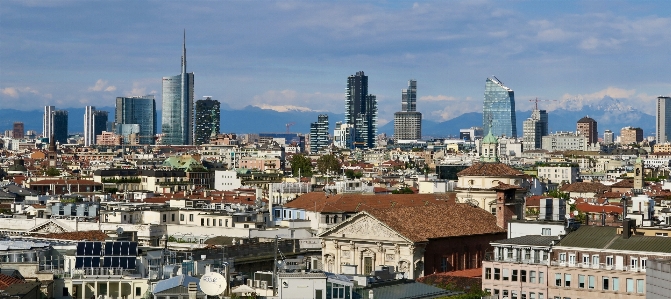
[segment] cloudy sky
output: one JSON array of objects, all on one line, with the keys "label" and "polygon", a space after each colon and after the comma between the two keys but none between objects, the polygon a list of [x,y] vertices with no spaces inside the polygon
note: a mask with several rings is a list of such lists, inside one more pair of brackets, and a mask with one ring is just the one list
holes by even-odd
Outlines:
[{"label": "cloudy sky", "polygon": [[438,121],[447,120],[466,112],[481,111],[486,77],[494,75],[515,91],[518,111],[531,109],[531,99],[552,100],[538,104],[549,110],[568,105],[587,104],[608,95],[650,114],[654,114],[654,101],[657,95],[671,95],[671,80],[668,75],[671,58],[671,3],[667,1],[463,1],[138,1],[4,1],[0,8],[0,108],[38,109],[47,104],[58,108],[81,107],[87,105],[114,106],[114,97],[153,94],[161,100],[161,77],[179,74],[183,30],[186,30],[188,71],[195,73],[195,97],[211,96],[234,109],[252,105],[275,110],[299,109],[344,113],[344,98],[347,76],[363,70],[369,77],[369,91],[378,97],[381,123],[389,121],[400,108],[401,89],[406,88],[408,79],[418,80],[418,108],[426,118]]}]

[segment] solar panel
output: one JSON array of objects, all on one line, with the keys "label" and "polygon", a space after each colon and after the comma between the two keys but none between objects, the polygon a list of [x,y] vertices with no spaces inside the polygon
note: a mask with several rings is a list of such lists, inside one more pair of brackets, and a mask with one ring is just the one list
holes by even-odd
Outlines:
[{"label": "solar panel", "polygon": [[121,250],[120,255],[129,255],[129,242],[121,242]]},{"label": "solar panel", "polygon": [[119,267],[120,265],[120,258],[118,257],[112,257],[111,262],[112,260],[111,267]]},{"label": "solar panel", "polygon": [[125,269],[135,269],[136,267],[136,259],[134,258],[129,258],[128,263],[128,267]]},{"label": "solar panel", "polygon": [[80,256],[85,254],[84,253],[85,242],[78,242],[77,244],[76,251],[76,255]]},{"label": "solar panel", "polygon": [[116,256],[120,255],[121,251],[121,242],[113,242],[113,251],[112,255],[116,255]]},{"label": "solar panel", "polygon": [[103,267],[111,267],[112,263],[112,257],[108,256],[105,256],[103,262]]},{"label": "solar panel", "polygon": [[101,255],[102,243],[100,242],[94,242],[93,245],[93,255],[95,256],[99,256]]},{"label": "solar panel", "polygon": [[91,267],[98,268],[101,266],[100,263],[100,257],[92,257]]},{"label": "solar panel", "polygon": [[84,255],[90,256],[93,255],[93,242],[86,242],[85,245]]},{"label": "solar panel", "polygon": [[84,257],[83,260],[83,267],[88,268],[92,267],[91,266],[92,261],[92,257]]},{"label": "solar panel", "polygon": [[75,266],[75,268],[83,268],[84,262],[84,258],[82,257],[76,257]]},{"label": "solar panel", "polygon": [[105,256],[109,256],[112,255],[113,251],[113,242],[106,242],[105,245]]},{"label": "solar panel", "polygon": [[131,242],[130,244],[129,251],[129,255],[136,256],[137,256],[137,243],[135,242]]}]

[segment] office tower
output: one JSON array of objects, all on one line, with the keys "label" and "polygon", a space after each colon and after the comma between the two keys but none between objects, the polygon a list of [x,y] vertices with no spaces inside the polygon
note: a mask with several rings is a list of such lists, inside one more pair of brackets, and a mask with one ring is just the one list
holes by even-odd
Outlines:
[{"label": "office tower", "polygon": [[310,124],[310,133],[309,137],[310,145],[310,153],[316,153],[321,149],[329,146],[329,126],[328,115],[318,115],[318,121]]},{"label": "office tower", "polygon": [[53,126],[52,117],[53,113],[55,110],[55,106],[45,106],[44,109],[43,122],[43,126],[42,137],[45,138],[51,138],[51,137],[53,133]]},{"label": "office tower", "polygon": [[634,144],[638,144],[638,143],[643,141],[643,130],[640,128],[629,127],[625,127],[621,129],[620,136],[620,143],[624,145]]},{"label": "office tower", "polygon": [[364,75],[364,71],[360,71],[355,74],[348,77],[346,95],[346,123],[354,126],[354,146],[358,148],[371,148],[375,146],[375,140],[377,132],[377,105],[376,96],[368,93],[368,76]]},{"label": "office tower", "polygon": [[84,145],[87,146],[96,145],[96,137],[106,130],[108,118],[108,112],[96,110],[94,106],[85,106],[84,123]]},{"label": "office tower", "polygon": [[474,140],[483,138],[483,128],[479,127],[471,127],[467,129],[460,129],[460,133],[459,138],[460,140],[471,141],[476,141]]},{"label": "office tower", "polygon": [[394,134],[393,138],[397,140],[417,140],[421,139],[421,125],[422,115],[420,112],[416,112],[416,91],[417,89],[416,80],[408,80],[408,89],[402,89],[402,111],[394,113]]},{"label": "office tower", "polygon": [[196,101],[195,106],[196,111],[195,114],[195,145],[207,144],[210,142],[210,138],[220,133],[220,102],[216,100],[212,100],[211,97],[205,97],[205,99]]},{"label": "office tower", "polygon": [[488,135],[491,126],[493,136],[503,136],[517,138],[514,92],[513,90],[503,85],[503,83],[495,77],[492,78],[487,78],[484,96],[483,115],[483,121],[484,135]]},{"label": "office tower", "polygon": [[24,138],[24,123],[22,122],[14,122],[13,124],[12,137],[15,139],[19,139]]},{"label": "office tower", "polygon": [[[68,111],[64,110],[56,110],[52,112],[51,121],[52,135],[55,141],[61,144],[66,144],[68,135]],[[50,139],[51,142],[51,136]]]},{"label": "office tower", "polygon": [[117,97],[115,109],[115,132],[123,136],[126,144],[129,139],[131,134],[139,134],[138,139],[138,144],[146,145],[150,145],[154,144],[157,126],[156,105],[155,99],[153,95],[129,97]]},{"label": "office tower", "polygon": [[546,110],[538,110],[537,107],[532,111],[531,117],[523,122],[523,144],[524,150],[531,150],[538,149],[542,148],[542,137],[548,135],[548,115]]},{"label": "office tower", "polygon": [[604,138],[603,143],[607,145],[609,144],[613,144],[614,142],[614,135],[612,131],[610,130],[605,130],[604,133]]},{"label": "office tower", "polygon": [[586,136],[588,145],[590,145],[598,142],[598,137],[597,122],[593,119],[587,116],[580,119],[577,123],[577,133]]},{"label": "office tower", "polygon": [[671,97],[660,96],[657,98],[656,121],[656,143],[659,144],[664,143],[668,143],[670,138],[669,134],[671,134]]},{"label": "office tower", "polygon": [[354,126],[349,124],[340,122],[336,122],[334,132],[333,139],[333,143],[335,147],[340,148],[347,148],[351,149],[354,144],[354,139],[353,141],[354,133]]},{"label": "office tower", "polygon": [[193,144],[194,118],[193,112],[194,100],[194,73],[186,73],[186,58],[185,35],[184,33],[182,64],[181,72],[178,76],[163,77],[162,82],[163,99],[162,118],[162,143],[168,145],[188,145]]}]

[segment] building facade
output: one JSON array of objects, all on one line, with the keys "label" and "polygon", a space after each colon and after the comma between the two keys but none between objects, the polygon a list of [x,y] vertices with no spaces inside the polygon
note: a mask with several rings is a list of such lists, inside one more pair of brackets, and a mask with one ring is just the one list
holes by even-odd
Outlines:
[{"label": "building facade", "polygon": [[195,104],[196,108],[195,123],[195,145],[208,144],[212,136],[215,136],[220,133],[220,102],[216,100],[212,100],[211,97],[207,97],[203,100],[198,100]]},{"label": "building facade", "polygon": [[352,149],[354,142],[353,138],[354,136],[354,126],[349,124],[340,122],[336,122],[333,139],[333,143],[335,147],[341,148],[345,148]]},{"label": "building facade", "polygon": [[586,137],[588,144],[593,144],[598,142],[598,135],[597,122],[593,119],[587,116],[578,120],[577,125],[577,133]]},{"label": "building facade", "polygon": [[17,139],[19,139],[24,138],[24,134],[25,132],[24,127],[24,123],[22,122],[15,122],[13,123],[12,138]]},{"label": "building facade", "polygon": [[162,143],[166,145],[193,145],[194,131],[194,73],[186,73],[186,54],[185,39],[184,37],[181,74],[175,76],[163,77],[162,82],[163,105],[162,114]]},{"label": "building facade", "polygon": [[669,134],[671,134],[671,97],[660,96],[657,98],[656,115],[656,143],[664,143],[669,142]]},{"label": "building facade", "polygon": [[310,133],[309,137],[310,145],[310,153],[317,153],[321,149],[329,146],[329,128],[328,115],[323,114],[318,116],[317,122],[311,123],[310,128]]},{"label": "building facade", "polygon": [[542,110],[534,109],[532,112],[531,117],[524,121],[523,126],[523,146],[524,150],[531,150],[538,149],[542,148],[542,137],[548,135],[548,115],[546,110]]},{"label": "building facade", "polygon": [[572,132],[560,132],[542,137],[542,150],[553,151],[576,150],[588,150],[588,137],[583,135],[571,133]]},{"label": "building facade", "polygon": [[61,144],[67,143],[68,131],[68,111],[64,110],[56,110],[52,112],[51,121],[51,125],[52,135],[55,140]]},{"label": "building facade", "polygon": [[108,119],[108,112],[104,111],[96,110],[94,106],[85,106],[84,123],[84,146],[90,146],[98,143],[96,141],[97,136],[102,134],[102,132],[106,130]]},{"label": "building facade", "polygon": [[[156,133],[157,124],[156,105],[155,99],[153,95],[130,97],[116,97],[115,116],[116,133],[123,136],[125,140],[130,140],[130,134],[138,134],[138,144],[149,145],[154,144],[154,137]],[[121,129],[125,127],[126,129]]]},{"label": "building facade", "polygon": [[614,135],[612,131],[610,130],[605,130],[604,133],[603,143],[606,145],[613,144],[614,142]]},{"label": "building facade", "polygon": [[368,93],[368,78],[362,70],[348,77],[346,95],[346,104],[345,123],[354,126],[354,147],[361,148],[373,148],[375,144],[377,132],[377,103],[376,96]]},{"label": "building facade", "polygon": [[487,78],[484,95],[483,116],[483,121],[484,135],[487,135],[491,129],[493,135],[499,137],[504,136],[516,138],[517,136],[515,106],[514,91],[506,86],[495,77],[491,78]]},{"label": "building facade", "polygon": [[629,127],[625,127],[621,129],[620,136],[620,143],[624,145],[633,144],[638,144],[638,143],[643,141],[643,130],[640,128]]},{"label": "building facade", "polygon": [[53,133],[53,120],[52,122],[53,113],[55,110],[55,106],[45,106],[44,108],[43,121],[43,135],[41,135],[45,138],[51,138],[51,137]]},{"label": "building facade", "polygon": [[394,139],[399,140],[421,140],[421,128],[422,114],[416,111],[416,102],[417,98],[416,93],[417,89],[416,80],[408,80],[408,89],[402,89],[402,108],[400,112],[396,112],[394,116]]}]

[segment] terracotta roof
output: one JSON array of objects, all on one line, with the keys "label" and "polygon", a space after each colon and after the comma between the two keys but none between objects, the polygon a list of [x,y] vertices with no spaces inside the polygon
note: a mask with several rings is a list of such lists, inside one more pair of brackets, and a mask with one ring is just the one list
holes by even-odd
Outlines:
[{"label": "terracotta roof", "polygon": [[546,198],[551,198],[550,196],[542,195],[534,195],[526,198],[526,206],[529,207],[540,207],[540,200]]},{"label": "terracotta roof", "polygon": [[8,275],[2,274],[0,274],[0,290],[5,290],[8,286],[19,283],[25,283],[25,280],[19,279]]},{"label": "terracotta roof", "polygon": [[506,231],[496,225],[496,216],[480,208],[461,203],[451,203],[449,204],[443,204],[424,206],[415,206],[370,210],[366,212],[407,238],[414,242],[425,242],[431,239],[464,236],[490,234],[503,233]]},{"label": "terracotta roof", "polygon": [[576,209],[583,212],[588,213],[602,213],[602,212],[618,214],[622,214],[623,209],[622,206],[612,205],[597,205],[586,203],[578,203],[580,204],[576,204]]},{"label": "terracotta roof", "polygon": [[503,190],[520,189],[525,189],[519,186],[507,184],[500,182],[499,181],[497,186],[490,187],[492,188],[489,189],[496,190]]},{"label": "terracotta roof", "polygon": [[444,276],[463,277],[467,277],[478,278],[482,276],[482,268],[476,268],[474,269],[470,269],[462,270],[447,272],[441,272],[433,275]]},{"label": "terracotta roof", "polygon": [[577,183],[567,184],[563,185],[560,189],[560,191],[565,192],[582,192],[582,193],[586,192],[603,193],[611,189],[601,183],[597,182],[575,182]]},{"label": "terracotta roof", "polygon": [[523,175],[523,173],[503,163],[484,163],[478,162],[467,168],[457,173],[457,176],[518,176]]},{"label": "terracotta roof", "polygon": [[53,233],[39,236],[45,238],[65,240],[78,240],[99,241],[105,241],[108,237],[108,235],[101,231],[77,231],[75,232]]},{"label": "terracotta roof", "polygon": [[373,195],[353,194],[337,194],[326,197],[323,192],[311,192],[302,195],[286,204],[285,207],[303,209],[307,211],[316,211],[324,213],[343,212],[359,212],[365,210],[385,208],[413,206],[421,206],[437,204],[444,204],[446,201],[438,199],[435,194],[377,194]]}]

